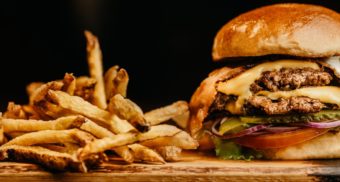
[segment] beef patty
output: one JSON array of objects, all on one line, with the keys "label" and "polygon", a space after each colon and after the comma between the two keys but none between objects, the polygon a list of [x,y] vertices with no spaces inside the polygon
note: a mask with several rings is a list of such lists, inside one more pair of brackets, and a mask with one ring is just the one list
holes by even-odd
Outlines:
[{"label": "beef patty", "polygon": [[250,90],[254,93],[263,90],[273,91],[284,90],[292,90],[307,86],[324,86],[330,84],[332,80],[331,74],[325,71],[321,70],[317,70],[310,68],[293,69],[289,68],[284,68],[278,71],[269,71],[262,73],[262,76],[252,84]]},{"label": "beef patty", "polygon": [[278,100],[274,101],[267,97],[263,96],[253,96],[247,100],[249,105],[245,106],[247,113],[253,113],[256,108],[255,114],[259,110],[266,114],[270,115],[283,114],[287,114],[292,112],[301,113],[312,113],[320,111],[324,106],[323,102],[322,104],[318,99],[313,99],[306,97],[296,97],[286,98],[288,99],[281,98]]},{"label": "beef patty", "polygon": [[[255,81],[251,86],[250,90],[254,93],[263,90],[273,91],[286,90],[292,90],[309,86],[322,86],[329,85],[332,80],[332,75],[324,70],[317,70],[310,68],[293,69],[289,68],[284,68],[278,71],[271,71],[263,72],[260,78]],[[295,113],[311,113],[320,111],[324,108],[328,108],[328,105],[323,103],[319,100],[306,97],[292,97],[286,99],[282,98],[278,100],[271,100],[270,98],[263,96],[251,96],[244,105],[246,114],[264,114],[273,115]],[[237,100],[237,97],[232,95],[226,95],[222,93],[218,93],[216,96],[214,101],[210,108],[210,112],[225,111],[225,105],[229,102]]]}]

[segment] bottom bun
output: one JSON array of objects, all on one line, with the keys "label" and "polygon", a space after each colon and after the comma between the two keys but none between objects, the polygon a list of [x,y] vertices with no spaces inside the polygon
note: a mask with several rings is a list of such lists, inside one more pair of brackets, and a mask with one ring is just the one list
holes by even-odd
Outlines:
[{"label": "bottom bun", "polygon": [[316,138],[306,142],[296,145],[280,149],[268,150],[264,151],[264,155],[267,159],[288,160],[293,160],[316,159],[327,159],[340,158],[340,132],[334,133],[329,132]]}]

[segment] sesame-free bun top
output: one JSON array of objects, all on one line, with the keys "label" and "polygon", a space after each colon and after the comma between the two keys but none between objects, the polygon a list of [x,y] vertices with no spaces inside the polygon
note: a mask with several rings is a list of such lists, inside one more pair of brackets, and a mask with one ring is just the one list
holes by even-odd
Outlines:
[{"label": "sesame-free bun top", "polygon": [[274,4],[276,5],[265,6],[245,13],[231,20],[220,29],[215,38],[212,53],[214,62],[225,58],[244,57],[262,56],[267,55],[287,55],[292,56],[313,58],[324,57],[328,57],[336,55],[340,55],[340,15],[336,12],[320,6],[304,4]]}]

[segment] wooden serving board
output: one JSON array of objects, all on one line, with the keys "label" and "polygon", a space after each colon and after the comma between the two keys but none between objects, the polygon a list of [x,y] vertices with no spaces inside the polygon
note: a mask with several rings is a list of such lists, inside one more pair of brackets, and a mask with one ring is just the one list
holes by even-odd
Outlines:
[{"label": "wooden serving board", "polygon": [[42,168],[36,165],[24,163],[0,162],[0,182],[29,181],[70,181],[74,182],[79,181],[178,181],[182,182],[189,181],[277,181],[340,181],[340,160],[295,161],[228,161],[216,159],[215,157],[195,153],[185,153],[181,162],[169,163],[162,165],[132,164],[130,165],[122,164],[106,163],[87,173],[52,173],[44,171]]}]

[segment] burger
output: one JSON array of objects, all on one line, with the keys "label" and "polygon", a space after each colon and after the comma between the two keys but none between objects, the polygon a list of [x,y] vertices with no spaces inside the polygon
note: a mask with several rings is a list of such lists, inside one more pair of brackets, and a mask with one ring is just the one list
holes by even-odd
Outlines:
[{"label": "burger", "polygon": [[215,37],[212,52],[212,57],[215,62],[222,62],[225,66],[210,73],[207,78],[203,80],[191,98],[190,105],[191,114],[189,124],[189,129],[192,135],[199,141],[201,150],[215,150],[217,156],[226,159],[245,159],[260,158],[288,160],[293,159],[315,159],[340,158],[340,56],[340,15],[336,12],[321,6],[304,4],[276,4],[249,11],[231,20],[220,29]]}]

